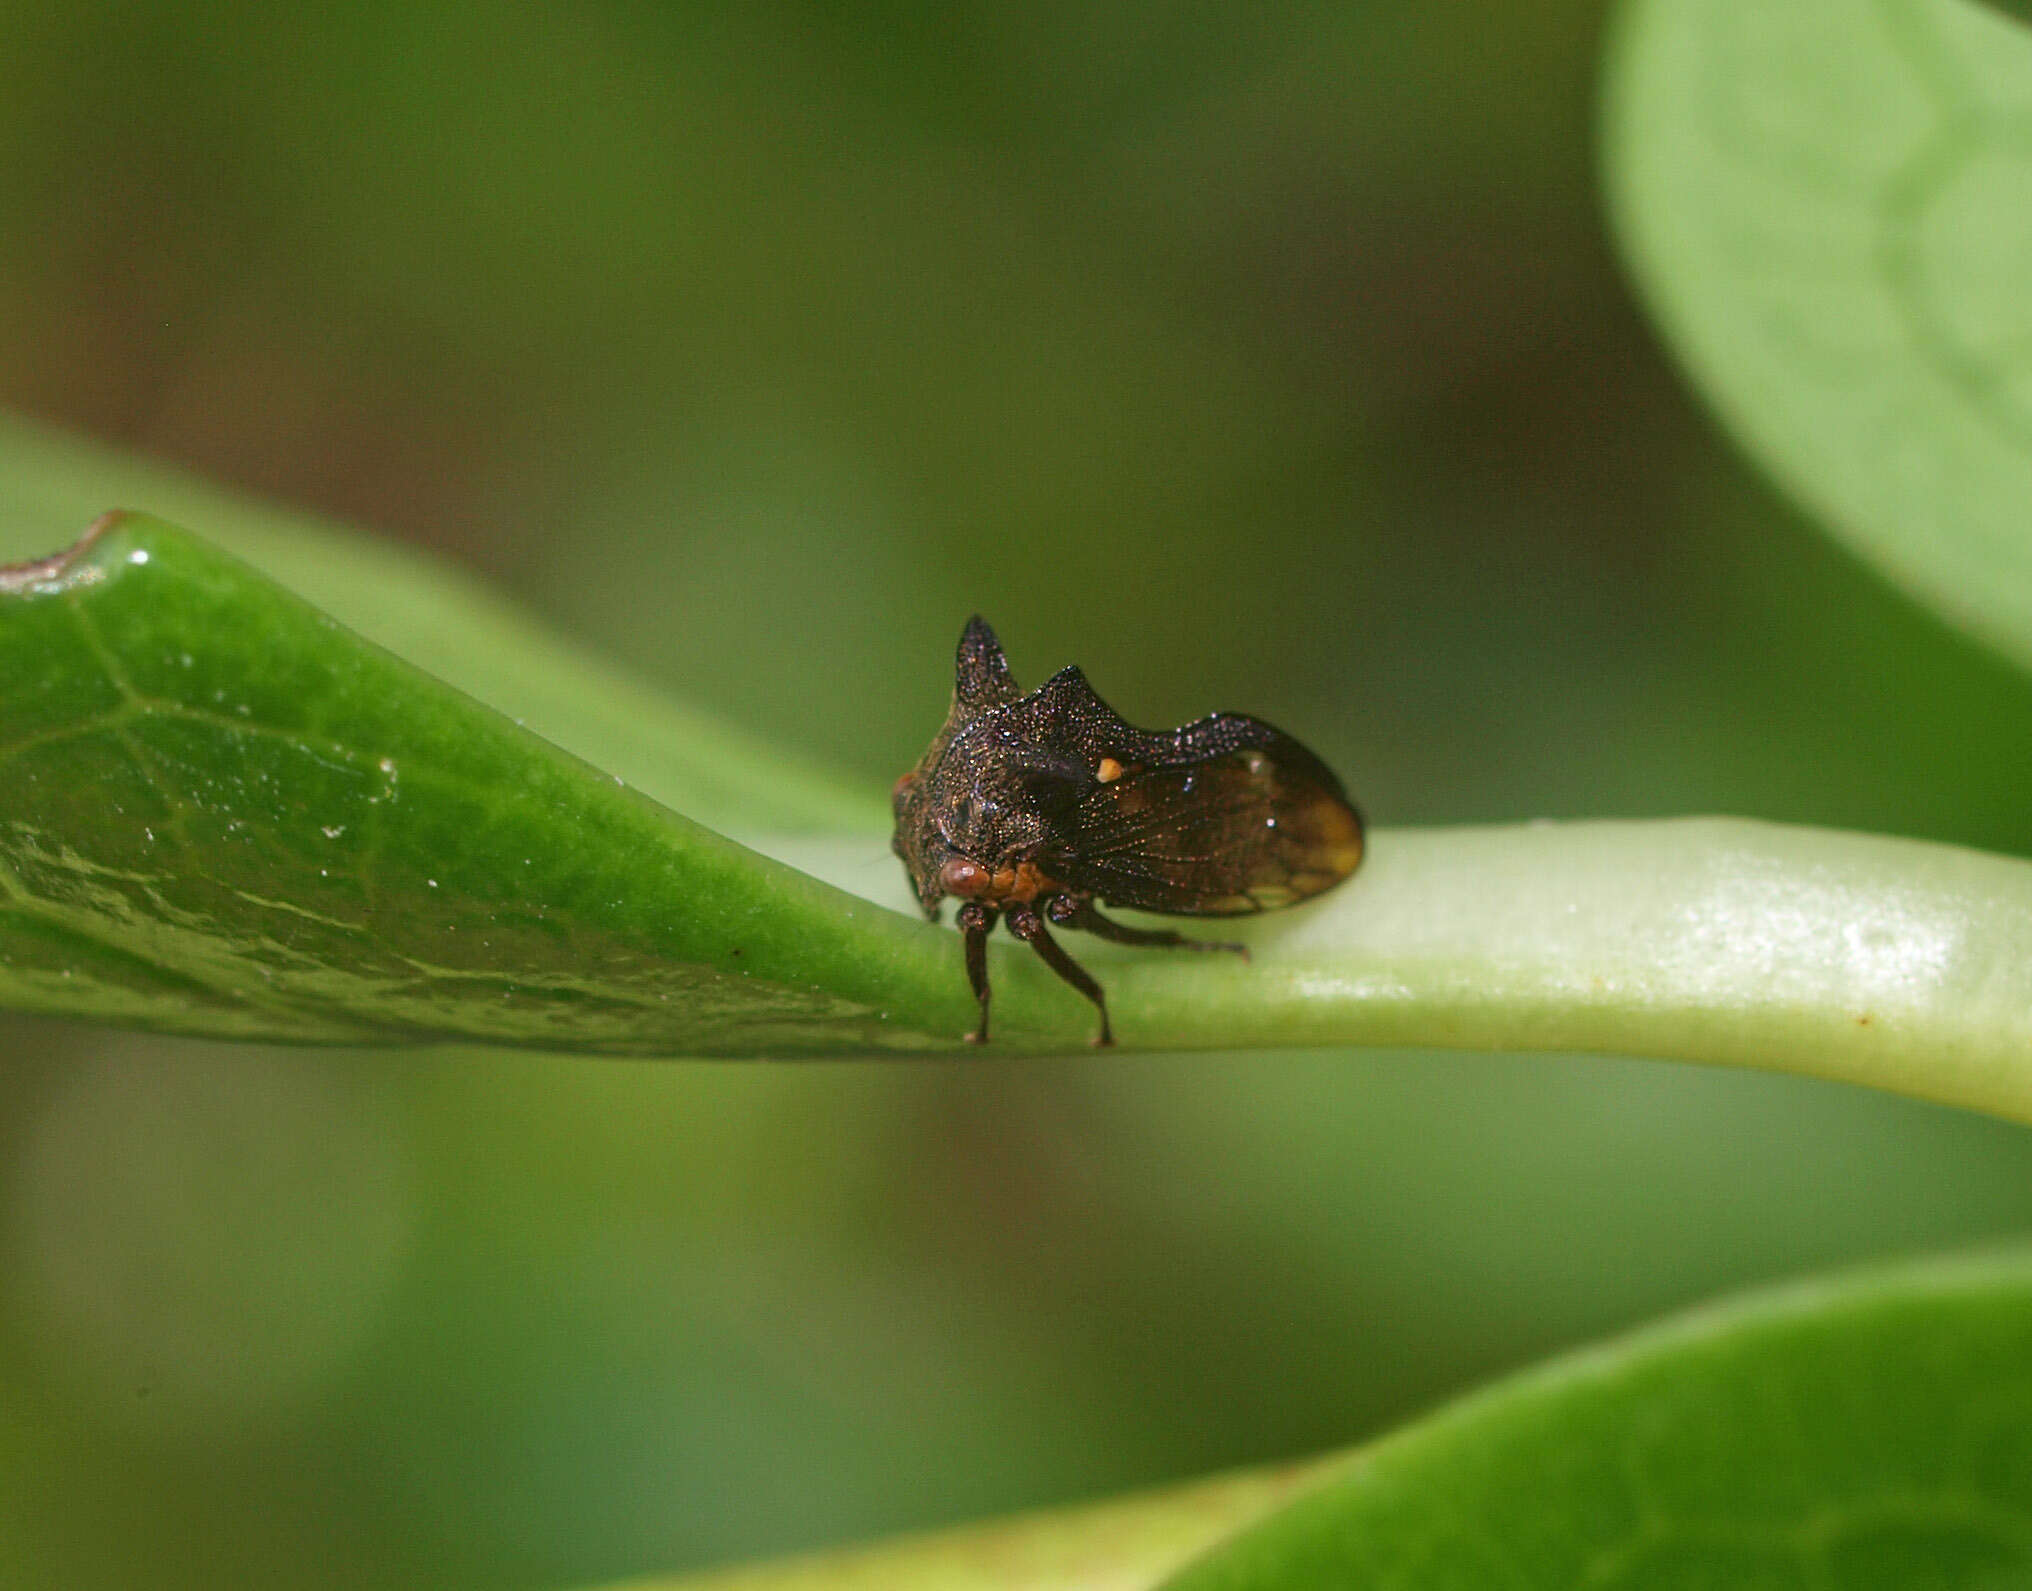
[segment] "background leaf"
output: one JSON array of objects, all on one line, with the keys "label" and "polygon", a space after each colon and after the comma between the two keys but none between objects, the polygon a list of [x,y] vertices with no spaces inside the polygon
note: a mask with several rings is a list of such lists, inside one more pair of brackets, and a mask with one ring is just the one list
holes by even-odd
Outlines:
[{"label": "background leaf", "polygon": [[1157,1493],[1064,1510],[990,1521],[901,1541],[882,1542],[787,1562],[748,1565],[702,1575],[631,1583],[625,1591],[1138,1591],[1242,1525],[1253,1522],[1315,1482],[1336,1460],[1329,1458],[1202,1480]]},{"label": "background leaf", "polygon": [[1687,368],[1738,436],[1825,524],[1907,589],[2029,668],[2032,664],[2032,305],[2032,172],[2021,131],[2032,102],[2032,30],[1970,0],[1821,0],[1772,8],[1747,0],[1639,0],[1626,11],[1610,74],[1606,148],[1613,207],[1632,267]]},{"label": "background leaf", "polygon": [[[816,1591],[825,1587],[996,1587],[1011,1591],[1297,1591],[1381,1585],[1421,1588],[1711,1587],[1990,1588],[2019,1583],[2032,1560],[2025,1487],[2032,1464],[2032,1256],[2018,1252],[1911,1264],[1770,1290],[1710,1306],[1550,1363],[1417,1420],[1354,1454],[1059,1514],[1003,1520],[928,1537],[693,1577],[629,1583],[641,1591]],[[1201,1559],[1172,1572],[1197,1537],[1210,1542]]]},{"label": "background leaf", "polygon": [[1992,1588],[2021,1583],[2032,1567],[2032,1262],[2023,1256],[1943,1263],[1795,1288],[1710,1308],[1502,1384],[1378,1443],[1324,1485],[1164,1584],[1168,1591],[1297,1591],[1388,1584],[1425,1588],[1694,1587]]}]

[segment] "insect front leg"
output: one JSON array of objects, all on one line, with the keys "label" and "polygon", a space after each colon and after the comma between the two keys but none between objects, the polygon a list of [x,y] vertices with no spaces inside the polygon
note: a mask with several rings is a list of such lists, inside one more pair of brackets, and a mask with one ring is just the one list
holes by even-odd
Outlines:
[{"label": "insect front leg", "polygon": [[1113,1041],[1105,997],[1098,983],[1064,952],[1048,932],[1043,916],[1031,905],[1012,905],[1008,910],[1008,927],[1013,934],[1031,944],[1034,950],[1056,974],[1083,994],[1096,1006],[1100,1016],[1101,1028],[1095,1044],[1102,1047],[1111,1046]]},{"label": "insect front leg", "polygon": [[1050,919],[1055,923],[1093,933],[1098,937],[1133,946],[1187,948],[1204,951],[1225,951],[1240,955],[1245,961],[1251,958],[1248,947],[1240,943],[1204,941],[1169,930],[1141,930],[1114,921],[1100,914],[1090,897],[1067,896],[1054,897],[1049,906]]},{"label": "insect front leg", "polygon": [[961,905],[956,915],[957,924],[964,936],[966,970],[972,990],[979,1004],[980,1018],[977,1030],[965,1036],[970,1043],[984,1044],[988,1041],[991,994],[986,963],[986,939],[998,919],[995,909],[971,900]]}]

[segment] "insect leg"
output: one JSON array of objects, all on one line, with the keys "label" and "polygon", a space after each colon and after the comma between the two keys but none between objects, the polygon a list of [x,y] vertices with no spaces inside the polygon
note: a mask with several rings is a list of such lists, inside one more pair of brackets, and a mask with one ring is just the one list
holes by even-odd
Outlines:
[{"label": "insect leg", "polygon": [[960,907],[956,915],[957,923],[964,935],[966,968],[971,987],[979,1004],[980,1020],[977,1030],[967,1035],[969,1043],[986,1044],[989,1034],[990,990],[986,962],[986,941],[997,919],[995,910],[978,902],[967,902]]},{"label": "insect leg", "polygon": [[1104,993],[1094,979],[1065,953],[1049,933],[1043,917],[1031,905],[1012,906],[1008,913],[1008,926],[1013,934],[1030,943],[1039,956],[1062,979],[1084,994],[1096,1007],[1100,1015],[1100,1032],[1095,1042],[1099,1046],[1111,1046],[1113,1041]]},{"label": "insect leg", "polygon": [[1204,941],[1169,930],[1141,930],[1116,922],[1102,915],[1090,901],[1062,895],[1052,901],[1049,909],[1052,922],[1093,933],[1098,937],[1133,946],[1175,947],[1209,951],[1228,951],[1249,959],[1249,948],[1241,943]]}]

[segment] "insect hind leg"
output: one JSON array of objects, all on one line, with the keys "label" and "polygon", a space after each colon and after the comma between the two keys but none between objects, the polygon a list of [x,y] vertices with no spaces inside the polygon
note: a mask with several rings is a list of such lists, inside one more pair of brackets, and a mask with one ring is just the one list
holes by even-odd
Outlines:
[{"label": "insect hind leg", "polygon": [[1062,895],[1053,901],[1050,908],[1051,921],[1092,933],[1098,937],[1131,946],[1184,948],[1202,951],[1222,951],[1236,954],[1246,961],[1250,959],[1249,947],[1238,942],[1205,941],[1170,930],[1146,930],[1134,928],[1103,916],[1090,901]]},{"label": "insect hind leg", "polygon": [[1032,906],[1010,907],[1007,918],[1009,929],[1015,936],[1029,943],[1043,961],[1063,980],[1079,991],[1095,1005],[1100,1017],[1100,1031],[1094,1043],[1099,1047],[1111,1046],[1114,1042],[1104,993],[1096,981],[1070,957],[1049,933],[1043,916]]}]

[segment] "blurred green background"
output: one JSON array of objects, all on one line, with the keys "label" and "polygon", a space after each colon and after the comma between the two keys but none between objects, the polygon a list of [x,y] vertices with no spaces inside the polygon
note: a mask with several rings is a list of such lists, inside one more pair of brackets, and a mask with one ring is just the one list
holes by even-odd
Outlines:
[{"label": "blurred green background", "polygon": [[[1724,811],[2032,851],[2032,689],[1852,564],[1749,475],[1683,389],[1620,279],[1600,210],[1592,122],[1602,5],[647,4],[154,7],[0,5],[0,404],[432,547],[679,695],[886,788],[941,718],[959,622],[986,611],[1026,683],[1076,659],[1131,719],[1166,725],[1217,707],[1261,712],[1322,750],[1382,825]],[[1092,1495],[1352,1441],[1510,1365],[1749,1279],[2022,1231],[2032,1222],[2032,1136],[1972,1116],[1790,1080],[1610,1061],[1335,1052],[937,1065],[648,1065],[481,1053],[291,1054],[0,1021],[0,1580],[19,1585],[546,1587],[800,1547]]]}]

